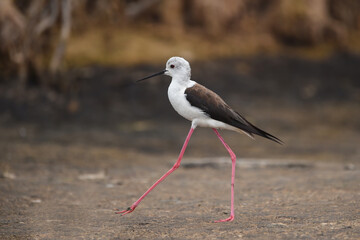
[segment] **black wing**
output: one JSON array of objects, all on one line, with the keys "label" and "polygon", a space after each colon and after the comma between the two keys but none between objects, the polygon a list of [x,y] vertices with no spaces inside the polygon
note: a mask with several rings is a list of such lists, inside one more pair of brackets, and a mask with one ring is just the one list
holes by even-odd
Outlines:
[{"label": "black wing", "polygon": [[276,137],[256,127],[248,121],[242,116],[238,113],[229,107],[218,95],[210,90],[199,84],[195,84],[194,86],[185,90],[186,98],[192,106],[196,107],[200,109],[213,119],[220,121],[240,129],[248,134],[252,136],[254,134],[258,135],[276,142],[282,144],[282,141]]}]

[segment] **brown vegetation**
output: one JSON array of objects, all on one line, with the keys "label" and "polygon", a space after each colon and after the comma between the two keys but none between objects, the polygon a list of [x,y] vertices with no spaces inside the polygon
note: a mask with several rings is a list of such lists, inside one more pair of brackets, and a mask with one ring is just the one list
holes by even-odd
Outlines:
[{"label": "brown vegetation", "polygon": [[[318,46],[325,43],[340,49],[352,48],[349,44],[357,45],[357,41],[349,41],[349,36],[356,35],[360,29],[360,4],[350,0],[324,0],[312,1],[278,0],[274,1],[258,0],[226,0],[222,1],[212,0],[203,1],[199,0],[152,0],[116,1],[85,0],[77,1],[67,0],[35,1],[13,0],[2,0],[0,4],[0,58],[1,76],[5,78],[17,78],[24,85],[30,81],[42,84],[50,84],[50,80],[61,70],[65,53],[69,54],[66,66],[83,65],[96,62],[102,64],[136,63],[153,59],[155,55],[166,56],[174,52],[183,52],[194,58],[201,56],[230,56],[249,52],[268,51],[286,46]],[[130,48],[131,55],[126,50],[132,41],[136,45],[145,43],[146,47],[155,50],[147,52],[148,57],[141,57],[137,52],[145,52],[139,47]],[[112,49],[107,51],[101,47],[109,44]],[[184,44],[175,39],[180,36],[185,39]],[[70,51],[66,52],[66,46],[74,44]],[[163,39],[172,46],[166,46]],[[116,50],[117,45],[120,50]]]}]

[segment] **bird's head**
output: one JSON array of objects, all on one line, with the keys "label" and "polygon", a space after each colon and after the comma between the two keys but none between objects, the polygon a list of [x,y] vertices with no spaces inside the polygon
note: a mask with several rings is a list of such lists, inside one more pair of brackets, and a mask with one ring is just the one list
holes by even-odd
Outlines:
[{"label": "bird's head", "polygon": [[191,70],[189,62],[184,59],[185,58],[177,57],[173,57],[169,59],[166,64],[166,70],[164,74],[172,77],[175,78],[180,77],[178,78],[183,78],[190,79],[191,75]]},{"label": "bird's head", "polygon": [[183,58],[179,57],[172,57],[167,61],[166,65],[165,70],[162,71],[149,76],[142,79],[138,80],[138,82],[144,80],[160,75],[164,74],[172,77],[179,80],[190,80],[191,72],[190,63]]}]

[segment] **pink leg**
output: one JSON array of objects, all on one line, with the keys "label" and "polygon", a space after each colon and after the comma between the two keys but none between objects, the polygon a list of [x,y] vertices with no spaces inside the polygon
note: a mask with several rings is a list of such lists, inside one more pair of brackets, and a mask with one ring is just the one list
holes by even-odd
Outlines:
[{"label": "pink leg", "polygon": [[120,214],[124,215],[130,213],[135,210],[135,209],[141,201],[145,198],[147,194],[151,191],[161,182],[169,175],[179,167],[184,153],[186,149],[188,143],[194,130],[194,128],[191,128],[184,143],[180,153],[177,161],[171,169],[166,173],[149,188],[141,197],[128,208],[126,210],[114,212],[117,214]]},{"label": "pink leg", "polygon": [[215,221],[216,222],[224,222],[233,221],[234,219],[234,191],[235,175],[236,157],[232,150],[231,149],[225,142],[224,140],[216,129],[213,128],[214,131],[229,153],[232,161],[232,168],[231,187],[231,213],[229,218],[221,220]]}]

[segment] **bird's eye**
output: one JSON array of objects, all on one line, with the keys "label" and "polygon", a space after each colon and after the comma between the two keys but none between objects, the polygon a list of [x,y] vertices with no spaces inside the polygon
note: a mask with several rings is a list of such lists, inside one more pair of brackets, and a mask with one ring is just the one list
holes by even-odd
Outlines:
[{"label": "bird's eye", "polygon": [[172,65],[170,65],[170,68],[174,68],[175,67],[172,63]]}]

